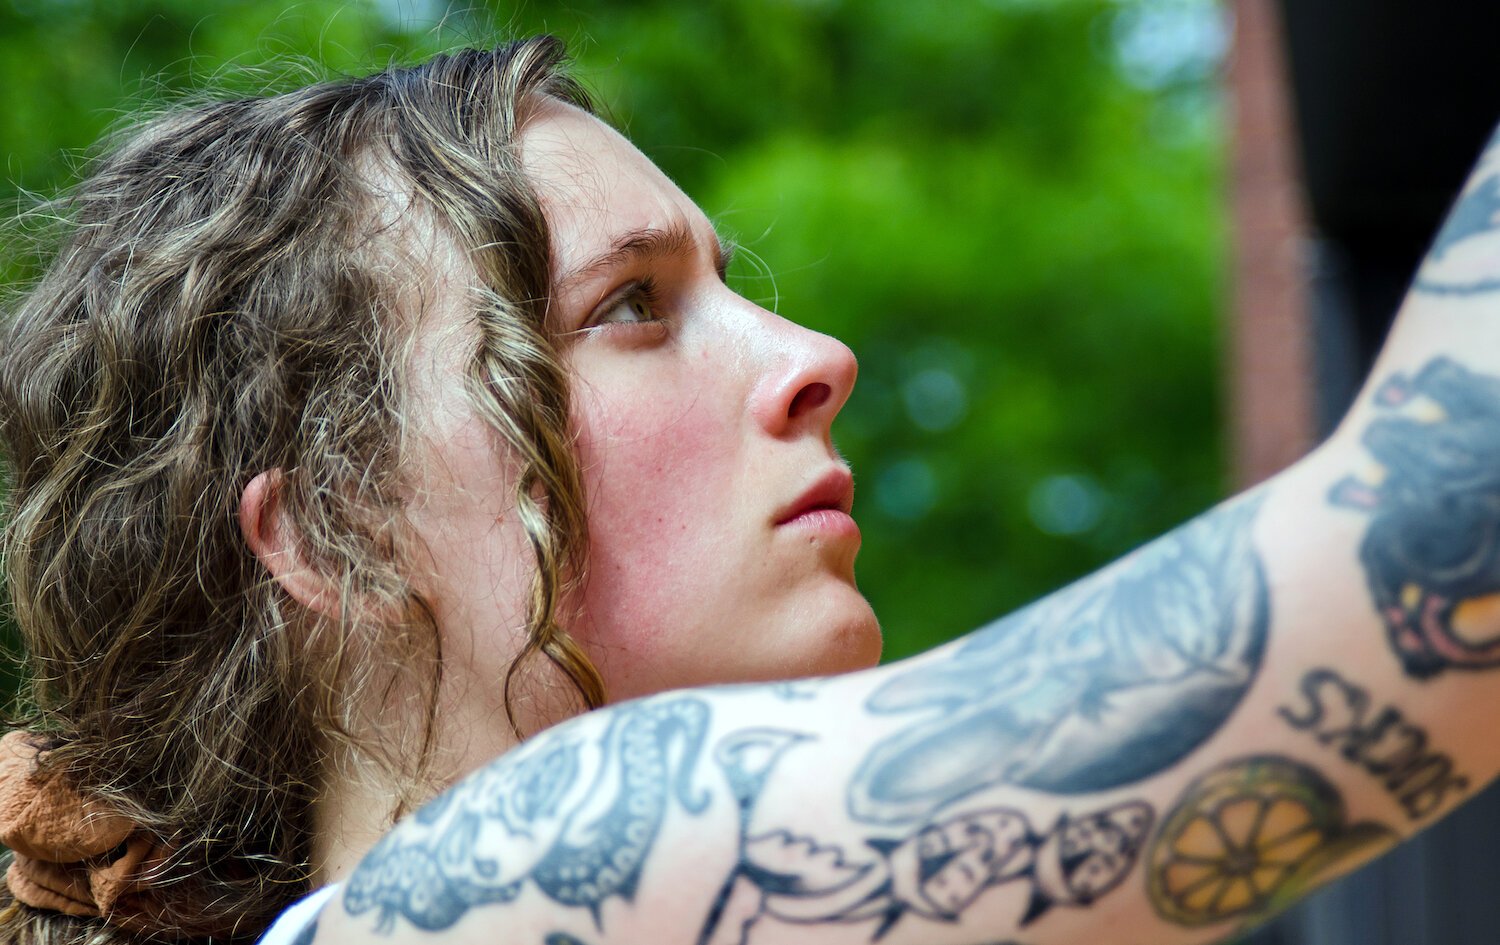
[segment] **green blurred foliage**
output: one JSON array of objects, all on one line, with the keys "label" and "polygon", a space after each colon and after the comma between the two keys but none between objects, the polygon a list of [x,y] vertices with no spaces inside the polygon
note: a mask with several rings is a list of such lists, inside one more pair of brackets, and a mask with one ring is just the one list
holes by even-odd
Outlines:
[{"label": "green blurred foliage", "polygon": [[243,90],[297,79],[297,57],[353,73],[457,45],[546,30],[569,40],[581,76],[615,120],[744,248],[731,279],[745,294],[849,343],[862,360],[861,381],[834,434],[858,473],[858,512],[866,537],[859,578],[887,629],[888,657],[913,653],[1010,610],[1111,559],[1212,504],[1224,488],[1220,439],[1224,225],[1217,63],[1223,29],[1209,0],[668,0],[483,3],[446,10],[438,0],[304,0],[0,0],[0,198],[13,205],[19,190],[50,194],[65,185],[93,141],[133,110],[203,86]]}]

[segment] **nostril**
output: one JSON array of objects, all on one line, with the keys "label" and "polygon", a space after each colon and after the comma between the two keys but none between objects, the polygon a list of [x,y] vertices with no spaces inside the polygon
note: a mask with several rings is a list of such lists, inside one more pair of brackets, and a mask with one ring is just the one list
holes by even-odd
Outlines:
[{"label": "nostril", "polygon": [[795,395],[788,409],[788,417],[795,418],[816,409],[828,402],[832,395],[831,387],[827,384],[822,382],[815,382],[806,385]]}]

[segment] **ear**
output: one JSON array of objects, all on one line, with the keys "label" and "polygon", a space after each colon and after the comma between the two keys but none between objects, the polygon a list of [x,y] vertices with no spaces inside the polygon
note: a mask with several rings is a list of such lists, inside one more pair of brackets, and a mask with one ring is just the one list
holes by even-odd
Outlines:
[{"label": "ear", "polygon": [[251,551],[287,593],[309,610],[336,618],[340,609],[339,595],[333,584],[307,564],[298,546],[296,531],[287,520],[279,501],[281,470],[274,469],[257,474],[243,490],[239,504],[238,519],[243,538]]}]

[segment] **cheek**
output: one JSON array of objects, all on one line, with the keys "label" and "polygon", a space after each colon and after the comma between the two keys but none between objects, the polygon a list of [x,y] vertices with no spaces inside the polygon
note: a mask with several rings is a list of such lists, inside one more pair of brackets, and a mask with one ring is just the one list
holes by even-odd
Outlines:
[{"label": "cheek", "polygon": [[637,382],[626,397],[606,399],[594,390],[578,398],[579,453],[588,505],[590,534],[589,581],[585,597],[586,615],[603,642],[626,643],[619,635],[630,634],[632,646],[664,633],[692,610],[701,612],[714,574],[722,572],[738,519],[730,498],[736,495],[742,458],[736,446],[734,419],[712,409],[705,400],[659,397]]}]

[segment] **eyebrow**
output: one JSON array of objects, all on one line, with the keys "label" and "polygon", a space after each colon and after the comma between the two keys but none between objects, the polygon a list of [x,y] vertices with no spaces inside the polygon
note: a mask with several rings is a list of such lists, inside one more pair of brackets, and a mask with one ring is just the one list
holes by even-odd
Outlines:
[{"label": "eyebrow", "polygon": [[[645,227],[630,230],[613,239],[608,250],[561,275],[556,281],[556,291],[562,291],[599,272],[625,265],[669,258],[690,258],[696,250],[698,240],[687,223],[677,222],[665,228]],[[734,254],[734,245],[715,231],[712,247],[714,267],[722,278],[726,272]]]}]

